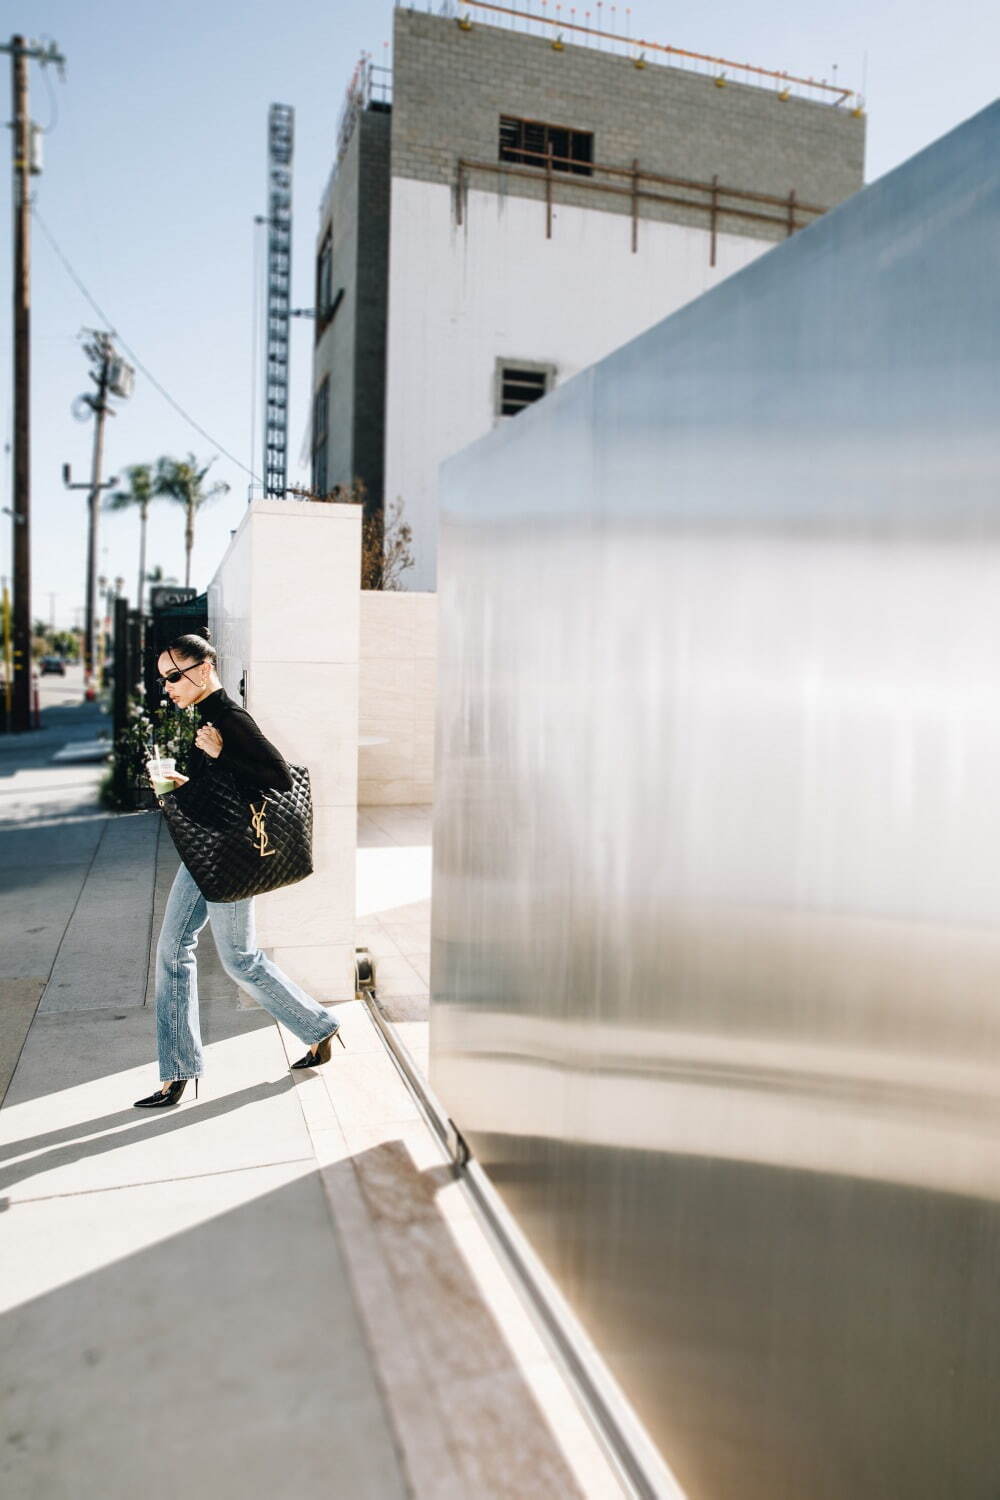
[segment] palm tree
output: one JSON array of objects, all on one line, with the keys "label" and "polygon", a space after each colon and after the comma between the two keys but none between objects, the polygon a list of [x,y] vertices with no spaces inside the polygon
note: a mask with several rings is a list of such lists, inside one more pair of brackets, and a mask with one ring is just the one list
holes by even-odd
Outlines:
[{"label": "palm tree", "polygon": [[136,464],[125,469],[129,488],[118,490],[109,495],[105,505],[111,510],[124,510],[133,506],[138,506],[140,519],[140,551],[136,609],[141,614],[143,609],[144,587],[145,578],[146,532],[150,504],[156,493],[151,466],[147,464]]},{"label": "palm tree", "polygon": [[228,493],[230,486],[221,480],[206,488],[204,482],[214,459],[200,469],[192,452],[185,461],[163,456],[158,460],[154,485],[154,493],[176,501],[185,507],[185,545],[186,553],[185,586],[190,586],[191,553],[193,548],[195,516],[202,506],[219,495]]}]

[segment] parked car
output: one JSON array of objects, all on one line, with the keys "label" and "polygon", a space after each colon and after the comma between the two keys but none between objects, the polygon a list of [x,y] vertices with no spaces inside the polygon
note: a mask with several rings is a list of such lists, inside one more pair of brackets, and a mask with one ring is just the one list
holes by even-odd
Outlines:
[{"label": "parked car", "polygon": [[57,655],[46,655],[41,658],[40,665],[40,671],[41,675],[66,675],[66,667],[63,658]]}]

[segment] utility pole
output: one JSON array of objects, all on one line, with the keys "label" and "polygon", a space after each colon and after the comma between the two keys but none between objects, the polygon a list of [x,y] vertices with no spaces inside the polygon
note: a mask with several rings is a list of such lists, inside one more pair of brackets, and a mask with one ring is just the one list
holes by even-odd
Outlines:
[{"label": "utility pole", "polygon": [[32,160],[35,132],[28,114],[28,60],[33,58],[44,64],[52,62],[62,67],[64,59],[53,43],[46,47],[27,42],[23,36],[15,35],[8,44],[0,46],[0,52],[9,53],[12,61],[14,258],[13,263],[13,331],[14,353],[13,390],[13,498],[14,506],[12,643],[13,655],[13,685],[11,727],[17,732],[32,728],[31,675],[30,521],[30,217],[29,174],[40,169]]},{"label": "utility pole", "polygon": [[95,640],[95,615],[97,604],[98,536],[105,419],[109,410],[107,398],[111,350],[108,335],[96,334],[91,343],[83,347],[97,366],[91,370],[91,376],[97,387],[97,395],[86,397],[95,414],[95,427],[88,512],[88,531],[86,585],[85,687],[92,682],[96,663]]},{"label": "utility pole", "polygon": [[0,597],[0,627],[2,627],[2,645],[4,668],[4,725],[8,730],[11,726],[13,684],[13,666],[10,598],[7,578],[3,576]]}]

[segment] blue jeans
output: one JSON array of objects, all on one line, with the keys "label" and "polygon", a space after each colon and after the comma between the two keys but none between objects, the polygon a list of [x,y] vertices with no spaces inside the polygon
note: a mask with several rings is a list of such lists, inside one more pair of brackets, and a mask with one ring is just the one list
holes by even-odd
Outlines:
[{"label": "blue jeans", "polygon": [[218,954],[225,971],[265,1009],[303,1041],[312,1044],[330,1035],[337,1025],[330,1013],[298,987],[256,946],[252,898],[234,903],[208,903],[202,895],[185,865],[178,868],[167,902],[156,954],[156,1004],[157,1038],[161,1082],[201,1076],[204,1068],[198,1009],[196,951],[199,932],[210,922]]}]

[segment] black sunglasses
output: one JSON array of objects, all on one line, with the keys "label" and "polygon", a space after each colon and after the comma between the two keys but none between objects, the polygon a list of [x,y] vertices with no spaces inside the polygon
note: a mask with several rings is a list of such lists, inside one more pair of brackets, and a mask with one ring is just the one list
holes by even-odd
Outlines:
[{"label": "black sunglasses", "polygon": [[157,678],[161,686],[168,684],[174,684],[178,682],[182,676],[194,669],[175,669]]}]

